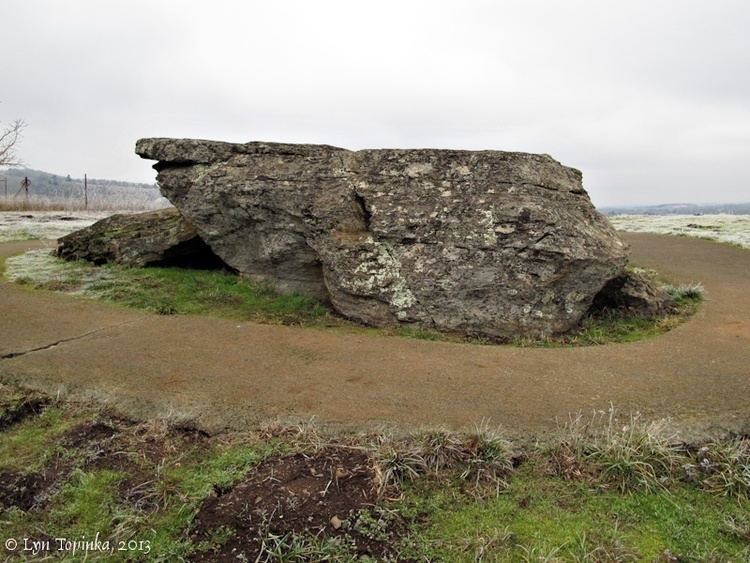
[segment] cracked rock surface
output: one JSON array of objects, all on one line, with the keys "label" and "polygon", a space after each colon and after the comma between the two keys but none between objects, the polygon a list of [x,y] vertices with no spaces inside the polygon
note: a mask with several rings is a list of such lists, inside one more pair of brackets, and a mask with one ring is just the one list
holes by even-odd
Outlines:
[{"label": "cracked rock surface", "polygon": [[375,326],[402,324],[501,339],[523,336],[538,337],[566,332],[576,326],[606,282],[622,273],[628,252],[606,219],[596,211],[582,185],[580,171],[563,166],[549,156],[496,151],[416,150],[364,150],[356,152],[324,145],[296,145],[258,142],[239,144],[197,140],[152,138],[137,141],[136,153],[154,161],[161,190],[218,256],[245,276],[268,283],[281,292],[299,292],[328,300],[341,315]]}]

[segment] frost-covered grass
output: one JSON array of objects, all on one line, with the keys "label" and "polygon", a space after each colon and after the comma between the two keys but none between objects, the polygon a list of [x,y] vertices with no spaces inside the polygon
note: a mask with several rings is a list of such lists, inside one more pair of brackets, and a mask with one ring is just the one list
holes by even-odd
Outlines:
[{"label": "frost-covered grass", "polygon": [[56,239],[88,226],[112,213],[108,212],[79,212],[71,213],[43,211],[34,211],[32,212],[0,212],[0,242],[5,242],[17,240],[35,240]]},{"label": "frost-covered grass", "polygon": [[112,282],[115,278],[115,272],[109,268],[98,268],[88,264],[77,262],[68,262],[59,259],[52,255],[49,249],[39,249],[5,259],[5,274],[8,279],[14,282],[35,287],[86,295],[90,293],[97,283]]},{"label": "frost-covered grass", "polygon": [[632,215],[612,216],[608,218],[618,231],[643,232],[697,237],[735,245],[750,249],[750,215],[738,215],[718,214],[716,215]]},{"label": "frost-covered grass", "polygon": [[122,186],[115,188],[105,188],[101,186],[93,186],[86,205],[81,194],[74,197],[33,195],[28,198],[20,197],[0,197],[0,211],[51,211],[84,212],[89,211],[98,212],[107,211],[111,212],[120,211],[142,211],[158,209],[169,206],[168,200],[161,196],[157,190],[147,190],[140,188],[130,188]]}]

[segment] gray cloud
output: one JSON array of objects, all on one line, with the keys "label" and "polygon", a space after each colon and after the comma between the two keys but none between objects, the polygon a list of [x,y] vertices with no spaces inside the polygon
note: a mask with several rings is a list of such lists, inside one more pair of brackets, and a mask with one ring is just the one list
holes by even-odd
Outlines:
[{"label": "gray cloud", "polygon": [[12,46],[3,66],[0,121],[22,116],[29,124],[20,152],[28,165],[60,173],[153,181],[151,166],[133,155],[134,141],[142,136],[187,136],[241,141],[260,140],[327,143],[351,148],[420,146],[545,152],[584,172],[584,183],[597,204],[750,200],[746,169],[750,148],[750,7],[742,1],[582,1],[382,1],[375,3],[336,1],[229,2],[162,1],[4,0],[2,10],[4,44]]}]

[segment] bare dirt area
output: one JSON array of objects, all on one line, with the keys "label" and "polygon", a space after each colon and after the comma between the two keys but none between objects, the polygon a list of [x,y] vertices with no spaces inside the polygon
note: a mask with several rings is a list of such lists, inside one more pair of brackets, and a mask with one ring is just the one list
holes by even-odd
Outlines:
[{"label": "bare dirt area", "polygon": [[[573,412],[607,408],[610,402],[623,409],[638,409],[651,416],[674,416],[693,430],[749,432],[750,409],[746,400],[750,393],[750,252],[701,240],[645,234],[625,234],[634,264],[655,269],[674,282],[702,282],[708,297],[697,316],[665,335],[640,342],[578,348],[540,349],[420,341],[404,338],[338,333],[334,331],[243,323],[203,317],[151,315],[65,296],[0,283],[0,357],[0,378],[50,391],[106,400],[128,414],[179,418],[212,432],[226,428],[240,428],[267,418],[304,419],[313,416],[326,425],[363,428],[382,423],[407,428],[442,425],[462,430],[488,418],[518,434],[544,432]],[[9,243],[0,245],[0,255],[7,256],[44,243]]]},{"label": "bare dirt area", "polygon": [[358,556],[384,557],[395,543],[390,535],[379,537],[364,533],[361,522],[373,519],[369,512],[377,502],[375,470],[366,452],[352,448],[328,447],[312,454],[300,453],[267,459],[229,492],[217,491],[217,495],[207,498],[194,519],[192,538],[195,542],[210,540],[212,533],[221,528],[232,530],[232,534],[213,555],[213,560],[219,561],[254,560],[261,555],[264,542],[270,537],[283,538],[289,534],[307,533],[314,537],[345,537]]}]

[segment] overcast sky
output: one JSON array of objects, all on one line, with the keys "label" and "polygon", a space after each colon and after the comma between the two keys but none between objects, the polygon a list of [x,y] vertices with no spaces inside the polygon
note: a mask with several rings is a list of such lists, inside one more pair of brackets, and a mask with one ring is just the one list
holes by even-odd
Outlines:
[{"label": "overcast sky", "polygon": [[750,201],[750,2],[729,0],[451,1],[227,1],[1,0],[0,27],[4,54],[0,77],[0,122],[22,117],[29,125],[19,151],[27,166],[62,174],[152,182],[156,173],[132,152],[137,138],[149,136],[196,137],[242,142],[254,140],[332,144],[349,148],[426,147],[544,152],[584,172],[584,184],[596,204]]}]

